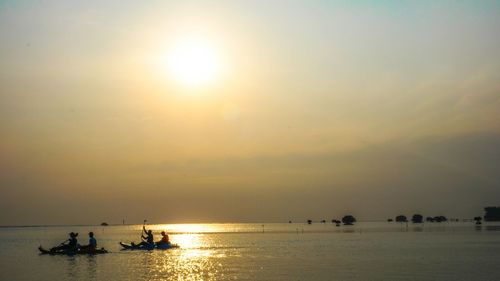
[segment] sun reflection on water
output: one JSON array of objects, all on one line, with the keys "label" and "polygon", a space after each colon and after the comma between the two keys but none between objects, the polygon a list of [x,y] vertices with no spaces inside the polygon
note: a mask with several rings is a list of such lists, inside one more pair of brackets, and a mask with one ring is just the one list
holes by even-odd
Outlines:
[{"label": "sun reflection on water", "polygon": [[204,235],[200,234],[178,234],[176,235],[172,235],[171,242],[179,245],[184,249],[194,249],[199,248],[204,244],[206,244],[206,240],[205,242],[203,238]]},{"label": "sun reflection on water", "polygon": [[160,230],[161,229],[165,229],[172,233],[205,233],[216,232],[220,230],[218,226],[217,225],[205,224],[173,224],[171,225],[163,224],[161,225],[156,225],[155,224],[154,229]]},{"label": "sun reflection on water", "polygon": [[147,274],[157,280],[219,280],[223,269],[221,263],[216,260],[220,257],[214,256],[214,250],[206,246],[209,242],[204,234],[177,234],[172,236],[172,242],[179,244],[182,248],[163,251],[152,251],[144,263],[149,270]]},{"label": "sun reflection on water", "polygon": [[[169,235],[171,242],[180,246],[178,249],[160,250],[141,252],[132,252],[129,254],[137,254],[143,261],[132,266],[143,278],[142,280],[224,280],[227,271],[223,266],[222,260],[227,257],[224,251],[219,248],[220,241],[212,234],[227,231],[226,225],[210,224],[159,224],[157,225],[147,225],[145,229],[152,229],[155,235],[155,241],[161,231],[166,231]],[[138,224],[134,229],[140,230],[143,226]]]}]

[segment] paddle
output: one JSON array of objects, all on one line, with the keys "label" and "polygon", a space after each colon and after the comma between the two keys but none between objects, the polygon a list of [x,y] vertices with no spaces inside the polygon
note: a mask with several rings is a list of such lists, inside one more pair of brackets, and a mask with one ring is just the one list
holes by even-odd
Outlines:
[{"label": "paddle", "polygon": [[144,241],[142,233],[143,233],[143,232],[147,234],[146,229],[145,231],[145,227],[147,220],[148,219],[144,219],[143,223],[143,227],[141,233],[141,241]]},{"label": "paddle", "polygon": [[[64,244],[70,240],[68,239],[62,242],[57,246],[50,248],[49,251],[55,251],[56,249],[57,248],[61,246],[66,245]],[[41,244],[39,248],[42,248]]]},{"label": "paddle", "polygon": [[64,244],[70,240],[68,239],[64,241],[59,244],[59,246],[64,245],[66,245]]},{"label": "paddle", "polygon": [[[145,232],[145,227],[147,220],[148,219],[144,219],[143,224],[143,226],[141,232],[141,236],[140,234],[141,241],[144,241],[143,236],[143,232]],[[133,242],[132,242],[129,244],[133,247],[134,247],[137,245]]]}]

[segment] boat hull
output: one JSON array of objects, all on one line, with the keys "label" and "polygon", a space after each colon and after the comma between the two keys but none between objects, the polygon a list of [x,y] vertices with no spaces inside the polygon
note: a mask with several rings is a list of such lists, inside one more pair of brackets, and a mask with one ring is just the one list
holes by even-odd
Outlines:
[{"label": "boat hull", "polygon": [[119,244],[122,246],[123,250],[155,250],[153,249],[165,250],[179,248],[178,244],[162,243],[158,244],[156,243],[152,245],[140,245],[131,244],[120,242]]},{"label": "boat hull", "polygon": [[41,246],[39,248],[40,254],[47,255],[89,255],[104,254],[109,252],[103,248],[99,249],[92,249],[94,250],[87,249],[69,250],[61,250],[53,251],[46,249]]}]

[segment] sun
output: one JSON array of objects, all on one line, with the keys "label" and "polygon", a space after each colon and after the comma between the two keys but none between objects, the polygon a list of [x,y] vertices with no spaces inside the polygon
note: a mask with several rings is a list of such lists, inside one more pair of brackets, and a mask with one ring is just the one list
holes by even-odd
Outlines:
[{"label": "sun", "polygon": [[184,85],[184,86],[195,87],[204,86],[213,82],[218,78],[221,70],[221,59],[217,50],[213,44],[207,40],[189,38],[182,40],[173,45],[166,58],[166,66],[168,71],[168,75],[176,81]]}]

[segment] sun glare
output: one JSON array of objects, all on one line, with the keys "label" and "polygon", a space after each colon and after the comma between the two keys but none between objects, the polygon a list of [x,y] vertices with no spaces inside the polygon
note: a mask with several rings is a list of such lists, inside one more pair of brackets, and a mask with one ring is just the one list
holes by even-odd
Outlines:
[{"label": "sun glare", "polygon": [[217,52],[213,45],[209,42],[197,39],[190,39],[188,40],[183,40],[175,45],[168,54],[166,64],[170,77],[186,86],[193,87],[203,86],[212,82],[217,78],[220,72],[221,62]]}]

